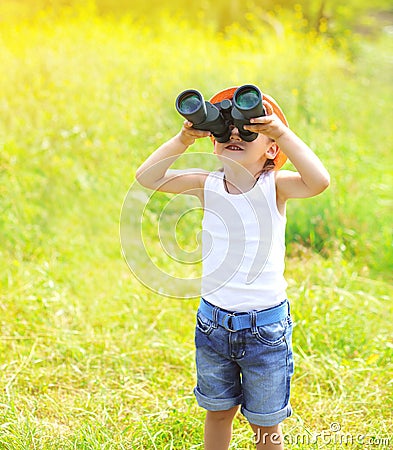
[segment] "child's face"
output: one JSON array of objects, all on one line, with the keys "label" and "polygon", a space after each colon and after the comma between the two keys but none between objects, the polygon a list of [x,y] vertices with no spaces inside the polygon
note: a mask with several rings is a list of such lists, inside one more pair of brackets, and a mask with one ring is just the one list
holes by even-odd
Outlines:
[{"label": "child's face", "polygon": [[215,142],[214,147],[214,153],[218,156],[219,160],[221,156],[235,161],[244,166],[248,166],[256,164],[262,164],[262,167],[267,159],[274,159],[278,151],[278,148],[275,142],[268,137],[262,134],[258,134],[258,136],[255,140],[248,142],[241,139],[238,129],[232,126],[231,135],[229,141],[224,143]]}]

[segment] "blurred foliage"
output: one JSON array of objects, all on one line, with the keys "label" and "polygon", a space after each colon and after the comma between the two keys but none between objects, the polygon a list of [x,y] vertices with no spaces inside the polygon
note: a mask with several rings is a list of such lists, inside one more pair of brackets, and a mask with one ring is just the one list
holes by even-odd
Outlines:
[{"label": "blurred foliage", "polygon": [[371,3],[366,0],[348,0],[344,2],[339,0],[217,0],[213,2],[208,0],[173,0],[169,1],[151,0],[147,3],[142,0],[28,0],[2,0],[0,7],[0,20],[8,17],[31,18],[41,11],[51,11],[56,15],[67,9],[76,10],[87,7],[101,15],[113,15],[118,16],[129,15],[137,19],[142,19],[150,22],[161,22],[164,12],[181,17],[197,25],[213,26],[217,30],[223,31],[235,22],[251,31],[254,25],[249,17],[256,17],[258,21],[266,22],[279,34],[281,30],[281,22],[292,17],[307,31],[313,30],[319,33],[326,33],[332,37],[337,37],[349,32],[373,33],[390,20],[393,14],[393,5],[391,0],[375,0]]},{"label": "blurred foliage", "polygon": [[[173,107],[176,96],[182,88],[195,87],[208,96],[225,86],[253,82],[280,102],[292,128],[318,153],[332,175],[331,187],[319,197],[289,202],[287,235],[288,255],[286,274],[297,326],[294,338],[298,370],[293,402],[296,413],[289,421],[290,431],[324,430],[329,423],[338,422],[353,435],[386,436],[392,428],[391,362],[392,358],[391,283],[393,271],[392,227],[391,222],[393,173],[392,82],[393,34],[368,32],[383,27],[383,20],[364,30],[359,25],[385,11],[384,2],[373,3],[374,14],[368,14],[366,2],[325,3],[321,13],[328,21],[317,29],[318,3],[286,3],[286,8],[248,4],[237,14],[238,2],[231,2],[225,15],[223,1],[190,3],[175,15],[168,10],[180,9],[180,1],[168,4],[132,2],[22,1],[0,0],[0,60],[5,68],[0,73],[0,351],[1,357],[0,448],[56,450],[119,448],[195,448],[200,446],[203,414],[190,399],[193,385],[192,317],[197,303],[166,301],[140,284],[130,273],[120,254],[118,214],[137,167],[155,148],[179,130],[182,120]],[[188,279],[200,268],[177,263],[163,251],[156,223],[169,195],[157,195],[149,202],[143,231],[154,263],[167,273]],[[201,212],[194,217],[189,213],[178,222],[180,246],[192,251]],[[193,167],[200,167],[212,153],[210,140],[202,140],[176,164],[183,168],[194,154]],[[244,438],[234,432],[234,447],[246,449]],[[135,264],[143,262],[140,252],[135,252]]]},{"label": "blurred foliage", "polygon": [[[180,90],[189,87],[199,88],[207,97],[222,87],[248,82],[256,84],[275,98],[283,108],[292,127],[322,158],[332,175],[332,186],[323,196],[289,204],[288,243],[300,243],[328,255],[337,251],[378,273],[392,273],[391,221],[390,217],[392,172],[386,169],[392,157],[391,98],[391,52],[393,41],[390,33],[381,33],[378,39],[360,39],[356,36],[329,38],[326,33],[301,30],[302,19],[281,22],[282,36],[267,23],[259,21],[257,15],[248,14],[251,31],[235,23],[220,32],[213,27],[191,27],[189,22],[163,13],[160,27],[130,17],[110,18],[98,13],[94,4],[63,10],[55,21],[52,12],[40,13],[32,23],[16,22],[3,23],[0,29],[0,60],[6,63],[7,70],[0,72],[0,176],[2,180],[0,202],[3,206],[0,228],[11,259],[20,260],[40,258],[50,249],[68,257],[73,244],[77,247],[74,255],[86,253],[80,250],[100,228],[117,225],[118,211],[133,171],[157,146],[176,132],[181,121],[172,104]],[[94,246],[94,251],[117,249],[117,229],[104,229],[104,243]],[[211,152],[209,141],[198,143],[194,151]],[[378,146],[378,159],[374,151],[376,137],[386,145]],[[85,259],[76,256],[76,266]],[[107,245],[108,235],[116,241]],[[336,41],[345,51],[337,50]]]}]

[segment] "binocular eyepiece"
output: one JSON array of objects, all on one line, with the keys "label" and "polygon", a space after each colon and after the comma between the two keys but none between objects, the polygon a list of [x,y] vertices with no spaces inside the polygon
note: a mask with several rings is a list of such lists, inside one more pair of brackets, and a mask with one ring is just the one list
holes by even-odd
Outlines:
[{"label": "binocular eyepiece", "polygon": [[245,141],[251,142],[257,138],[258,134],[244,129],[244,125],[250,124],[250,119],[266,115],[262,101],[262,94],[258,87],[251,85],[243,85],[235,91],[232,101],[227,99],[213,104],[205,100],[200,92],[192,89],[186,90],[179,94],[176,100],[176,109],[183,117],[193,123],[193,128],[201,130],[210,131],[216,140],[221,143],[229,141],[231,134],[230,126],[233,125],[238,128],[240,137]]}]

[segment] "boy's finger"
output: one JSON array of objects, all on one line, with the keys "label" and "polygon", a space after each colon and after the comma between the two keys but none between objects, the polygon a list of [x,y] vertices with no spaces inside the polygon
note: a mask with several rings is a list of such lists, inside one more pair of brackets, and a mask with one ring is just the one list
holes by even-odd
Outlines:
[{"label": "boy's finger", "polygon": [[211,132],[209,131],[200,131],[197,133],[195,134],[198,135],[200,137],[207,137],[211,135]]},{"label": "boy's finger", "polygon": [[255,123],[257,124],[249,125],[244,125],[244,129],[249,131],[256,132],[260,132],[264,131],[268,129],[268,127],[264,127],[263,124]]},{"label": "boy's finger", "polygon": [[260,116],[262,117],[252,118],[250,119],[250,123],[253,124],[266,124],[271,122],[273,118],[271,117],[273,116]]},{"label": "boy's finger", "polygon": [[272,107],[267,101],[263,100],[263,105],[267,115],[272,115],[273,113],[274,112]]},{"label": "boy's finger", "polygon": [[190,133],[191,135],[197,138],[210,136],[211,134],[211,132],[209,131],[200,130],[193,129]]}]

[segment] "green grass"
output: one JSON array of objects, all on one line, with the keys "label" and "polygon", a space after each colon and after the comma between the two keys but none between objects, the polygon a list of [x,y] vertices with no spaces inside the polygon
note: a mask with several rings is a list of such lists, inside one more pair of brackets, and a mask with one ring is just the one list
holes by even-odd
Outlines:
[{"label": "green grass", "polygon": [[[316,150],[332,174],[332,187],[318,198],[292,202],[288,209],[288,254],[286,274],[295,322],[294,343],[296,369],[292,394],[293,416],[285,422],[284,432],[293,437],[328,431],[331,423],[340,422],[344,434],[389,438],[392,446],[392,288],[391,213],[392,155],[390,59],[392,36],[383,35],[373,41],[357,42],[356,54],[338,53],[324,36],[302,35],[285,23],[285,35],[279,39],[267,28],[256,26],[253,37],[235,26],[220,35],[209,29],[189,29],[187,23],[166,18],[159,29],[125,19],[117,22],[92,16],[69,17],[53,22],[45,15],[33,23],[3,23],[0,32],[0,57],[7,69],[0,72],[0,228],[2,237],[0,251],[0,449],[201,449],[204,412],[198,408],[192,394],[195,379],[193,331],[197,299],[183,300],[163,297],[143,287],[129,272],[120,250],[119,219],[123,200],[134,179],[135,169],[152,150],[180,129],[181,119],[174,110],[174,98],[183,88],[196,87],[208,96],[225,86],[253,82],[278,99],[294,129]],[[154,224],[168,196],[152,198],[145,227],[152,258],[165,270],[188,276],[190,267],[174,263],[161,252]],[[252,449],[252,435],[243,417],[236,419],[232,449]],[[193,248],[198,216],[189,216],[181,228],[181,244]],[[210,143],[200,141],[194,151],[211,153]],[[317,444],[294,444],[291,448],[323,448],[321,439]],[[346,448],[368,448],[355,441]],[[331,442],[327,448],[341,448]]]}]

